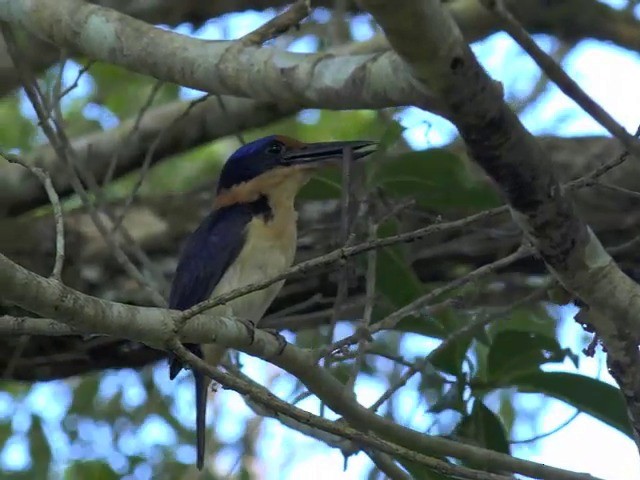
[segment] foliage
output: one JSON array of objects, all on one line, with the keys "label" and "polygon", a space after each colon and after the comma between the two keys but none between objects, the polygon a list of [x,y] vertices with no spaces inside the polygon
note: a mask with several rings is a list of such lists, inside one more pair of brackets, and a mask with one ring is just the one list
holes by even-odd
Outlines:
[{"label": "foliage", "polygon": [[[376,336],[360,368],[356,391],[364,397],[394,384],[407,368],[419,371],[382,410],[387,417],[425,432],[448,437],[504,453],[511,453],[516,430],[537,430],[544,411],[529,415],[518,407],[518,398],[537,393],[563,402],[631,437],[631,430],[620,391],[605,381],[577,373],[583,338],[561,341],[557,327],[573,321],[565,316],[550,316],[550,305],[537,302],[515,307],[508,296],[497,306],[482,301],[486,293],[510,281],[496,272],[490,276],[479,278],[439,296],[431,305],[458,298],[435,310],[420,309],[404,316],[392,329]],[[187,478],[194,459],[193,411],[190,375],[169,383],[165,361],[137,370],[104,371],[33,386],[4,379],[0,399],[0,443],[5,444],[0,465],[3,478],[115,479],[120,478]],[[470,166],[468,159],[455,149],[429,147],[416,150],[410,147],[406,110],[391,111],[306,111],[262,128],[244,131],[242,140],[232,135],[182,152],[153,165],[140,188],[138,199],[155,199],[201,190],[209,192],[225,158],[242,142],[279,131],[308,141],[360,138],[381,139],[381,150],[367,165],[353,167],[368,192],[374,192],[390,206],[411,200],[411,207],[385,219],[376,227],[379,238],[397,235],[418,222],[412,215],[417,212],[431,224],[496,207],[503,202],[491,184]],[[73,138],[109,128],[153,108],[185,97],[187,90],[98,62],[81,76],[78,88],[67,95],[62,103],[67,133]],[[235,478],[264,478],[258,472],[279,472],[277,462],[304,462],[294,448],[302,436],[284,432],[274,419],[260,420],[231,392],[220,393],[209,425],[219,455],[216,471],[203,478],[224,478],[227,471]],[[415,267],[415,250],[403,243],[378,250],[375,273],[376,304],[371,318],[374,326],[398,309],[476,268],[462,253],[436,278],[420,278]],[[30,152],[43,142],[22,91],[0,99],[0,144],[7,150]],[[275,369],[241,355],[241,362],[281,397],[314,411],[319,406],[307,397],[303,386]],[[339,202],[341,195],[341,172],[337,169],[316,175],[299,195],[302,204]],[[290,340],[305,348],[318,348],[332,338],[330,328],[320,326],[285,333]],[[104,189],[111,201],[125,201],[139,180],[139,170],[109,181]],[[400,458],[400,464],[416,478],[443,480],[449,477]],[[429,356],[434,347],[467,326],[493,314],[497,318],[466,333]],[[333,365],[332,372],[346,385],[350,382],[354,361],[346,360]],[[84,59],[76,58],[77,63],[67,62],[63,86],[70,86]],[[284,440],[277,458],[271,458],[268,434],[276,431]],[[43,84],[53,90],[59,71],[55,67],[42,75]],[[352,323],[338,322],[334,338],[355,332]],[[365,254],[350,262],[349,268],[365,271],[368,261]],[[535,283],[525,272],[527,292],[534,291]],[[68,213],[80,202],[66,200]],[[442,246],[456,239],[442,236]],[[357,225],[360,236],[366,225]]]}]

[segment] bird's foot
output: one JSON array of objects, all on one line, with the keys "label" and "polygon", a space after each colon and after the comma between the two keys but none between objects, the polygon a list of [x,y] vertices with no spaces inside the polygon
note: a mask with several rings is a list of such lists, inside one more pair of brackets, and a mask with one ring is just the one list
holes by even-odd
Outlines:
[{"label": "bird's foot", "polygon": [[263,328],[265,329],[261,329],[261,330],[274,336],[276,339],[278,343],[279,348],[276,354],[276,356],[282,355],[282,354],[288,343],[284,336],[277,331],[276,329],[270,328]]}]

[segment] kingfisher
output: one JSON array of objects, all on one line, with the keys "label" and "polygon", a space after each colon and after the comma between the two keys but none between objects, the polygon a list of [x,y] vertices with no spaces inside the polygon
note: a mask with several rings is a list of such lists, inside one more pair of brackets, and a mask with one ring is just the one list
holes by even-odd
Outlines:
[{"label": "kingfisher", "polygon": [[[319,167],[337,163],[344,155],[345,149],[350,149],[352,160],[363,158],[374,152],[376,143],[371,141],[345,141],[314,143],[305,143],[283,135],[271,135],[246,144],[233,153],[225,163],[220,174],[212,210],[193,233],[187,238],[181,253],[170,291],[169,309],[185,310],[207,299],[253,283],[271,278],[287,270],[293,263],[297,242],[297,215],[294,204],[295,196]],[[283,280],[265,288],[237,298],[210,310],[213,315],[229,315],[257,324],[283,286]],[[194,370],[196,411],[197,468],[202,471],[205,452],[205,427],[207,398],[210,379]],[[212,366],[218,365],[224,355],[225,348],[215,344],[185,344],[186,348]],[[172,381],[184,366],[174,357],[170,360],[169,375]]]}]

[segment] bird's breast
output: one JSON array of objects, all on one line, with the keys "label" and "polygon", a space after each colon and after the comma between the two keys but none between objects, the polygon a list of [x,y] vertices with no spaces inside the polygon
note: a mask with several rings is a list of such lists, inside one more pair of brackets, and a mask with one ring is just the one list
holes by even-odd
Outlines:
[{"label": "bird's breast", "polygon": [[[245,243],[237,258],[227,270],[214,290],[212,297],[247,285],[273,277],[285,271],[292,265],[295,254],[297,238],[295,212],[291,211],[289,215],[285,215],[281,212],[277,212],[269,218],[256,217],[250,221],[246,228]],[[256,322],[260,320],[280,290],[285,281],[280,281],[262,290],[254,292],[229,302],[227,306],[231,308],[234,315]]]}]

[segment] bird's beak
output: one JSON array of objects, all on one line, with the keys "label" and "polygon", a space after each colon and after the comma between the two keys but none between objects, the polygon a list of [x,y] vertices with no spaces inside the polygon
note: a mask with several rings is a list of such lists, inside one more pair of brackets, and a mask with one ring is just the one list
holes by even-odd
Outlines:
[{"label": "bird's beak", "polygon": [[287,166],[316,166],[329,161],[338,160],[342,159],[346,149],[350,149],[352,157],[354,160],[363,158],[375,152],[377,147],[377,142],[369,141],[341,141],[337,142],[325,142],[305,144],[288,151],[283,155],[283,164]]}]

